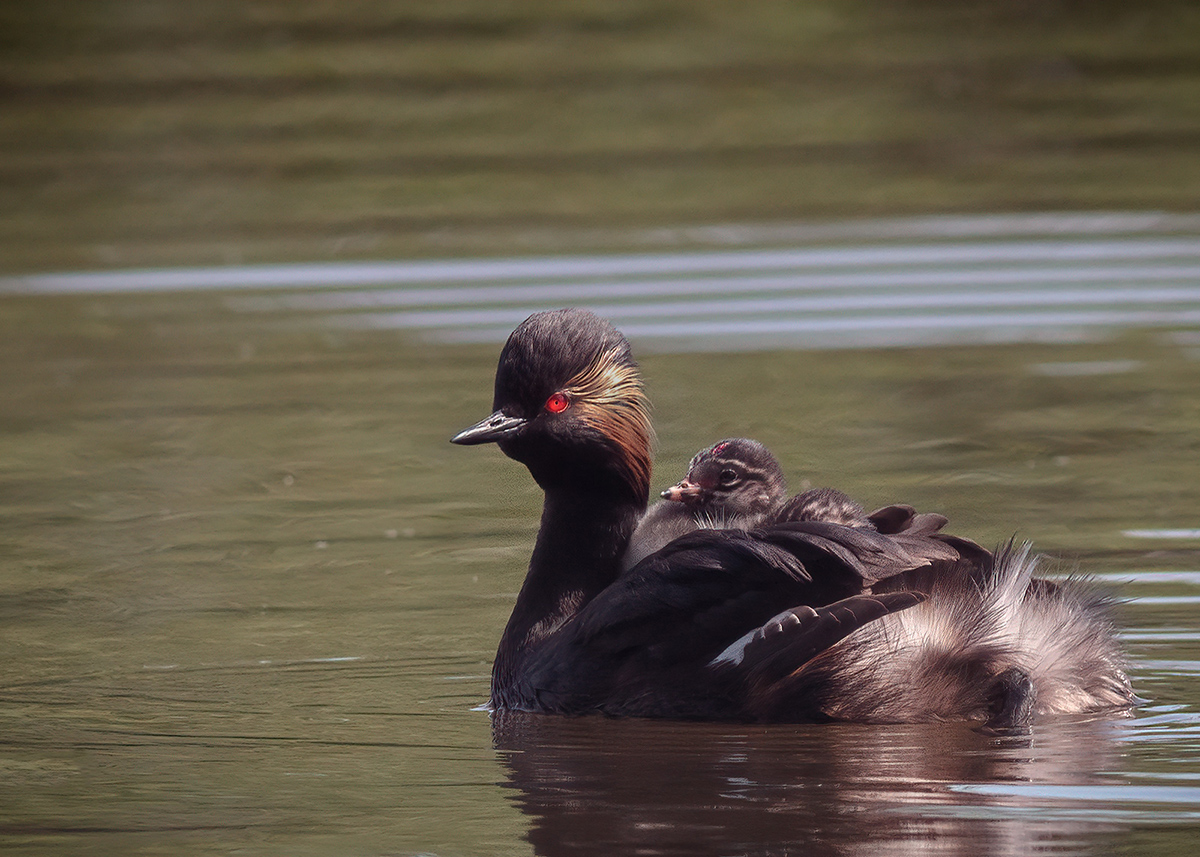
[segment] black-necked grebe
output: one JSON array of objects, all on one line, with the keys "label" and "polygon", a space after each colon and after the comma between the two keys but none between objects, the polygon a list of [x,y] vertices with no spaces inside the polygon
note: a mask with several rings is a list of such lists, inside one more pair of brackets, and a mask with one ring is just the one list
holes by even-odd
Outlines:
[{"label": "black-necked grebe", "polygon": [[453,438],[457,444],[497,443],[505,454],[525,464],[545,495],[541,523],[528,572],[499,645],[492,675],[491,707],[549,712],[760,721],[977,719],[999,724],[1023,723],[1040,714],[1126,711],[1134,701],[1103,600],[1084,587],[1034,580],[1027,552],[1005,549],[993,557],[973,543],[938,533],[942,522],[899,510],[892,533],[819,521],[795,521],[745,530],[701,530],[684,535],[621,574],[621,560],[649,494],[651,428],[639,373],[623,335],[590,312],[570,309],[534,314],[516,328],[500,354],[492,414]]}]

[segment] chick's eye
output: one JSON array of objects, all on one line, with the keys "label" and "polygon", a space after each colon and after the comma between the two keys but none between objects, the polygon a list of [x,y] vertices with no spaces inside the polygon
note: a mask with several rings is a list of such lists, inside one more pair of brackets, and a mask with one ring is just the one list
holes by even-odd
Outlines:
[{"label": "chick's eye", "polygon": [[566,395],[560,392],[556,392],[547,399],[544,406],[546,411],[555,414],[565,411],[570,405],[570,401]]},{"label": "chick's eye", "polygon": [[734,470],[726,469],[719,474],[719,480],[722,485],[730,485],[737,481],[737,474]]}]

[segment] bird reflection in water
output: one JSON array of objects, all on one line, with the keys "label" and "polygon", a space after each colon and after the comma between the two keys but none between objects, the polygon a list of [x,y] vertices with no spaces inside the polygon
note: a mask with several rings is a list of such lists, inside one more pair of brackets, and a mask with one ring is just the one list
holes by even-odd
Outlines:
[{"label": "bird reflection in water", "polygon": [[979,783],[1054,784],[1059,795],[1065,787],[1112,783],[1100,772],[1114,769],[1120,725],[1109,721],[1062,721],[998,734],[959,723],[887,725],[827,724],[816,726],[703,724],[592,717],[572,718],[509,711],[493,713],[494,739],[520,810],[529,817],[528,837],[538,855],[808,855],[1027,855],[1050,849],[1056,854],[1093,854],[1100,838],[1116,828],[1078,801],[964,792],[954,786]]}]

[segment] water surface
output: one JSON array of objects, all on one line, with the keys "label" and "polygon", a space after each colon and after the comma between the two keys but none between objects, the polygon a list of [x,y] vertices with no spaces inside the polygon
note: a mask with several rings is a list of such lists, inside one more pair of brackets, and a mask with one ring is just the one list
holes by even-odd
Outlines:
[{"label": "water surface", "polygon": [[[524,470],[490,448],[452,448],[447,437],[489,411],[496,344],[455,344],[411,329],[335,323],[347,309],[311,313],[270,301],[326,299],[363,290],[353,282],[342,289],[7,294],[0,302],[0,546],[0,648],[6,668],[0,682],[0,839],[7,853],[539,854],[1190,853],[1200,821],[1200,455],[1200,370],[1194,326],[1100,327],[1070,341],[825,350],[677,351],[656,337],[636,337],[660,435],[655,484],[674,481],[695,449],[732,433],[757,437],[779,453],[793,486],[836,484],[870,506],[902,501],[949,515],[956,531],[991,544],[1018,533],[1049,554],[1048,572],[1094,571],[1126,596],[1119,617],[1143,705],[1132,720],[1046,723],[1016,735],[990,735],[960,725],[755,727],[517,716],[495,724],[481,710],[492,653],[523,575],[541,501]],[[432,285],[377,283],[380,297]]]}]

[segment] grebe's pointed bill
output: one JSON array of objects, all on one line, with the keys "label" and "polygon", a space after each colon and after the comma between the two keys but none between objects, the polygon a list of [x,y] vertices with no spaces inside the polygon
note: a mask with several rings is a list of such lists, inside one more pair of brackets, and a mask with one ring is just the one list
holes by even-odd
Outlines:
[{"label": "grebe's pointed bill", "polygon": [[498,441],[510,436],[521,429],[529,421],[525,418],[510,416],[498,410],[484,419],[460,432],[451,439],[451,443],[463,445],[473,445]]}]

